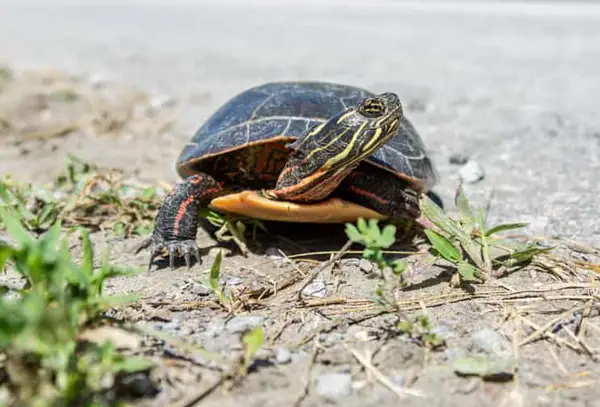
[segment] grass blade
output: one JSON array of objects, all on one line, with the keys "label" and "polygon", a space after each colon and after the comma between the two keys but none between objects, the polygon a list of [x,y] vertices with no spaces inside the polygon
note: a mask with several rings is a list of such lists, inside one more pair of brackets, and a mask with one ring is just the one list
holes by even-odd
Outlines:
[{"label": "grass blade", "polygon": [[460,251],[444,236],[432,230],[426,230],[424,231],[431,243],[434,249],[444,258],[452,263],[458,263],[462,258]]},{"label": "grass blade", "polygon": [[514,223],[502,224],[495,226],[491,228],[485,232],[485,236],[490,236],[496,233],[526,227],[530,224],[526,222],[521,222],[523,223]]}]

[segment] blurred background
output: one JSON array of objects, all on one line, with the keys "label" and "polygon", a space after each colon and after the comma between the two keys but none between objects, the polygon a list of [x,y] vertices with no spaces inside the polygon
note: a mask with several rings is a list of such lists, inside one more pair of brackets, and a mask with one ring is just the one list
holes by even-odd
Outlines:
[{"label": "blurred background", "polygon": [[[126,88],[145,93],[146,115],[169,109],[169,126],[122,126],[108,137],[76,127],[55,140],[26,144],[3,141],[0,156],[0,173],[11,172],[15,177],[43,179],[62,167],[62,160],[68,152],[96,162],[138,171],[141,178],[175,181],[174,162],[184,143],[211,113],[226,100],[248,87],[275,80],[326,80],[361,86],[376,92],[395,91],[402,99],[407,115],[421,133],[441,176],[436,190],[451,208],[454,190],[462,179],[470,197],[480,205],[489,205],[494,220],[530,220],[532,233],[559,234],[596,242],[600,240],[597,199],[600,194],[600,120],[597,113],[600,90],[600,6],[599,2],[551,1],[510,2],[506,1],[280,0],[148,1],[20,1],[0,1],[0,63],[15,73],[49,69],[55,75],[73,75],[93,90],[110,83],[104,90]],[[3,107],[14,108],[18,104],[5,96]],[[110,114],[118,115],[126,109],[117,103]],[[106,97],[122,101],[122,96]]]}]

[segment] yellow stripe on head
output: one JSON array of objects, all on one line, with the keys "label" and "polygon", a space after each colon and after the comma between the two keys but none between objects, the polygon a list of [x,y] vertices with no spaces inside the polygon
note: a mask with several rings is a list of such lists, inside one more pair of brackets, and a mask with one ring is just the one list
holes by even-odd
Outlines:
[{"label": "yellow stripe on head", "polygon": [[[357,130],[352,136],[350,141],[345,149],[339,154],[335,156],[330,159],[324,164],[322,168],[327,169],[331,168],[334,165],[348,156],[352,150],[352,149],[359,138],[358,136],[362,133],[368,122],[363,122]],[[341,135],[336,138],[337,140]]]},{"label": "yellow stripe on head", "polygon": [[362,149],[363,152],[368,151],[369,151],[370,147],[379,140],[380,136],[381,136],[382,130],[381,128],[377,128],[371,139]]}]

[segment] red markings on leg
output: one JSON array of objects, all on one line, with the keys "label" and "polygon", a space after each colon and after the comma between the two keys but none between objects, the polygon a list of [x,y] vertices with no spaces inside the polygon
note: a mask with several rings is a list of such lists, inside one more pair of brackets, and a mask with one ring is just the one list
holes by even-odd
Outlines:
[{"label": "red markings on leg", "polygon": [[389,201],[382,198],[374,193],[361,189],[355,186],[351,186],[347,188],[353,192],[359,195],[364,196],[377,201],[383,205],[389,205]]},{"label": "red markings on leg", "polygon": [[187,207],[192,203],[193,203],[195,198],[194,196],[190,196],[182,202],[178,209],[177,216],[176,214],[174,225],[174,229],[173,233],[176,238],[179,234],[179,224],[184,215],[185,215]]}]

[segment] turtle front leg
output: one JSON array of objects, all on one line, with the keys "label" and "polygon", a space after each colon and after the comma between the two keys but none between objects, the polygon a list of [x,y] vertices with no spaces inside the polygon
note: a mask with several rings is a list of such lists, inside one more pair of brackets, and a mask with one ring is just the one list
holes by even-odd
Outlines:
[{"label": "turtle front leg", "polygon": [[135,250],[136,254],[150,246],[149,270],[153,261],[165,248],[168,252],[170,266],[173,270],[176,255],[184,257],[188,269],[191,264],[191,258],[193,254],[199,264],[201,262],[199,249],[196,243],[196,238],[198,226],[198,216],[200,208],[207,207],[211,200],[225,193],[223,186],[208,174],[198,174],[189,177],[176,185],[162,203],[155,220],[154,230],[151,236],[143,241]]}]

